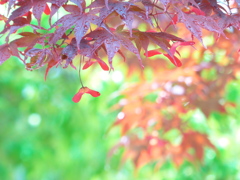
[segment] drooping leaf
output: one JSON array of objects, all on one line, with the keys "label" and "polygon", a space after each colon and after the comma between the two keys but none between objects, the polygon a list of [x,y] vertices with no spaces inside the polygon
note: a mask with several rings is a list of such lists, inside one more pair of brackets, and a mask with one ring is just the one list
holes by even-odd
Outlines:
[{"label": "drooping leaf", "polygon": [[119,41],[120,40],[115,40],[113,36],[112,38],[106,39],[104,42],[107,52],[108,57],[108,61],[111,69],[113,69],[112,62],[112,60],[117,51],[119,50],[121,45]]},{"label": "drooping leaf", "polygon": [[58,61],[54,60],[56,59],[51,59],[48,63],[45,73],[44,79],[46,80],[48,73],[50,69],[58,64]]},{"label": "drooping leaf", "polygon": [[8,48],[8,45],[6,44],[2,45],[0,45],[0,65],[8,59],[10,58],[11,54]]}]

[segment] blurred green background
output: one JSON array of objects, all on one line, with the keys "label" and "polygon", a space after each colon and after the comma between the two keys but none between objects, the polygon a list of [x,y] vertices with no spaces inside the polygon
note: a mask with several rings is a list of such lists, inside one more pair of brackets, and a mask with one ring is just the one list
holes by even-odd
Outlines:
[{"label": "blurred green background", "polygon": [[154,168],[155,163],[149,164],[135,172],[132,162],[121,164],[121,149],[110,159],[106,158],[108,151],[120,138],[119,128],[114,128],[108,131],[118,113],[110,108],[119,100],[118,91],[127,83],[123,75],[116,69],[113,73],[101,72],[99,68],[84,71],[83,79],[88,79],[86,86],[102,93],[100,97],[94,98],[86,93],[80,103],[75,104],[70,100],[79,88],[78,72],[72,69],[52,68],[46,81],[44,81],[44,69],[32,71],[26,71],[22,63],[15,58],[12,58],[1,65],[0,70],[0,174],[0,180],[73,180],[77,179],[84,180],[110,180],[114,179],[121,180],[135,179],[139,180],[150,179],[172,180],[176,179],[187,180],[235,180],[240,179],[240,128],[239,117],[240,103],[239,99],[240,79],[227,85],[225,99],[237,103],[237,107],[228,109],[229,115],[222,115],[214,112],[207,121],[203,114],[198,110],[191,115],[190,122],[195,129],[207,133],[218,149],[217,153],[210,149],[205,149],[205,157],[202,163],[191,164],[186,161],[180,168],[176,168],[170,160],[159,169]]}]

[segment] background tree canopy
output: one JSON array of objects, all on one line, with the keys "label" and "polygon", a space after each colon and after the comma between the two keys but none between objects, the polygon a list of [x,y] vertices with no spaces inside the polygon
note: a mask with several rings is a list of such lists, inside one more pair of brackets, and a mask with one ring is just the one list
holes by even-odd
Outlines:
[{"label": "background tree canopy", "polygon": [[240,83],[239,54],[239,26],[238,1],[194,0],[181,1],[169,0],[149,1],[151,0],[127,1],[97,0],[93,1],[73,0],[0,0],[1,11],[0,20],[1,33],[0,46],[0,94],[0,109],[1,113],[0,124],[0,179],[88,179],[92,180],[105,179],[164,179],[168,180],[175,179],[213,180],[218,179],[240,179],[239,148],[240,131],[239,114],[240,105],[239,94]]}]

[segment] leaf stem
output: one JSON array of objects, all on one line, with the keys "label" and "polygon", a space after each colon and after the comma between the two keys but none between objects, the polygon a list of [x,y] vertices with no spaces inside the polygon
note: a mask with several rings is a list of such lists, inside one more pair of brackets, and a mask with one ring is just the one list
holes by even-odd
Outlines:
[{"label": "leaf stem", "polygon": [[81,73],[80,75],[81,72],[81,68],[82,60],[83,59],[85,58],[82,56],[80,56],[79,70],[79,78],[81,86],[84,87],[81,77]]}]

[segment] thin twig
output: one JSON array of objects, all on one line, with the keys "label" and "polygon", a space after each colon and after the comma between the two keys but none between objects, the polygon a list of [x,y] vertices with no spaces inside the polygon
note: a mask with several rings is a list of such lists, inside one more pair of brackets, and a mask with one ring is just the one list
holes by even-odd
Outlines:
[{"label": "thin twig", "polygon": [[84,61],[84,56],[80,56],[79,70],[79,78],[81,86],[84,87],[81,77],[80,72],[81,74],[81,70],[82,58]]}]

